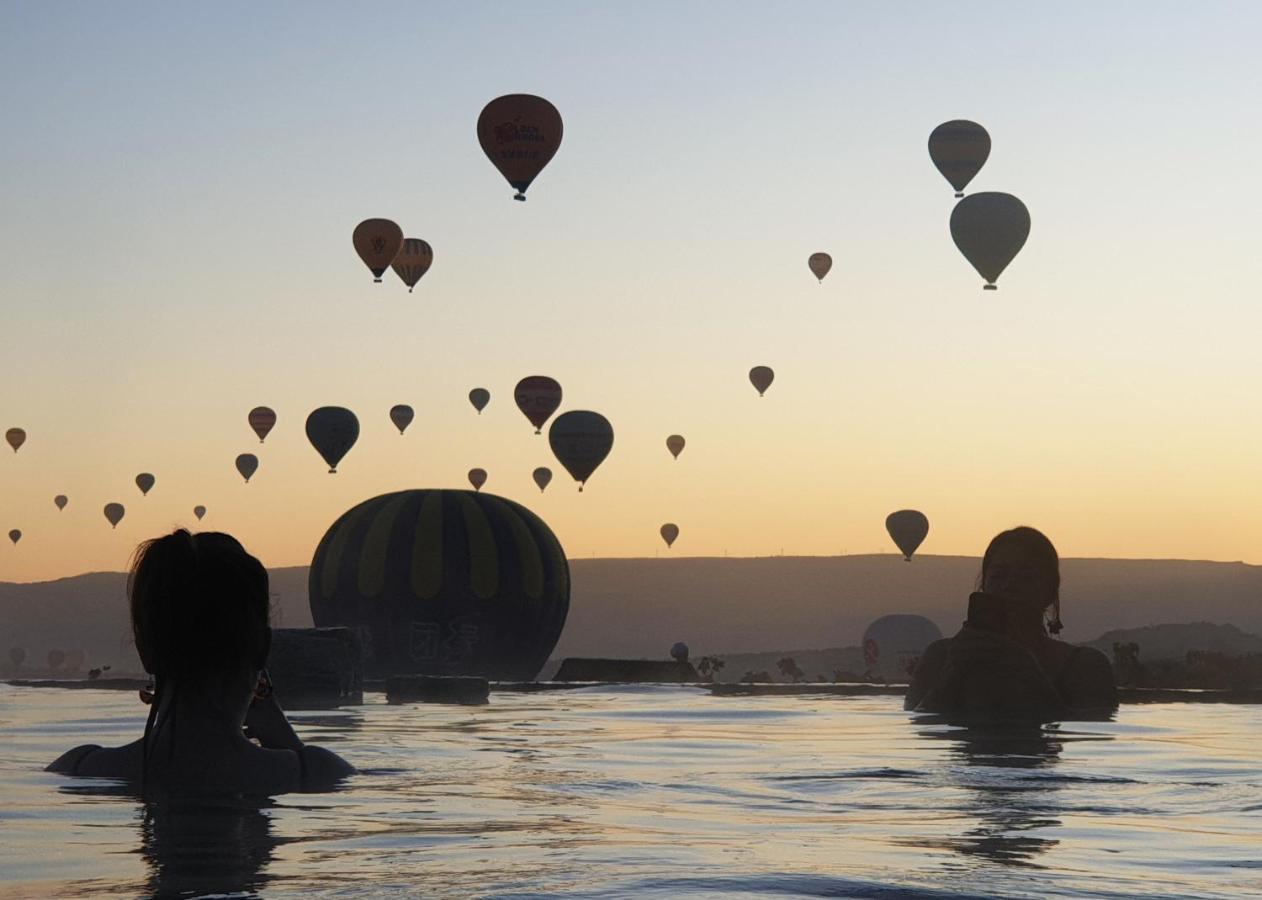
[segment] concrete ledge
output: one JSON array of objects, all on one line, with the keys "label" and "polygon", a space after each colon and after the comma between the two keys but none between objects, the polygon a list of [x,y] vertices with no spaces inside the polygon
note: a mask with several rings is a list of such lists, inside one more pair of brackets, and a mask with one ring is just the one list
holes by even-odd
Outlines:
[{"label": "concrete ledge", "polygon": [[387,701],[393,704],[421,702],[473,705],[486,704],[489,700],[489,682],[484,678],[469,676],[439,676],[400,675],[387,678],[384,683]]},{"label": "concrete ledge", "polygon": [[693,683],[699,681],[699,675],[690,663],[675,661],[611,659],[595,658],[566,658],[553,679],[559,682],[655,683]]}]

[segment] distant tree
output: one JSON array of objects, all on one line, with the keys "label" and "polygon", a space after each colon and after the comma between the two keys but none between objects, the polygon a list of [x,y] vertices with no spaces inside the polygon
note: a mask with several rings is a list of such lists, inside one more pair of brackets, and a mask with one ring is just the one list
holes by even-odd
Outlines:
[{"label": "distant tree", "polygon": [[697,668],[698,672],[705,681],[714,681],[718,672],[724,668],[725,664],[725,660],[718,656],[708,655],[703,657],[698,661]]},{"label": "distant tree", "polygon": [[751,670],[746,672],[739,680],[743,683],[767,683],[773,681],[766,670],[755,672]]},{"label": "distant tree", "polygon": [[805,675],[792,657],[783,657],[777,663],[777,667],[780,673],[794,683],[798,683],[805,680]]},{"label": "distant tree", "polygon": [[1134,642],[1123,643],[1115,641],[1112,646],[1113,652],[1113,666],[1116,680],[1122,685],[1139,685],[1145,681],[1143,668],[1139,661],[1140,645]]}]

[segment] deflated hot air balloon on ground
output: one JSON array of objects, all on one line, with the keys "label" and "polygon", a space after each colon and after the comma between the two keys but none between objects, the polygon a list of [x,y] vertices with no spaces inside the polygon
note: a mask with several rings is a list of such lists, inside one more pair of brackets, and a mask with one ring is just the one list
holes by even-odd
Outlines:
[{"label": "deflated hot air balloon on ground", "polygon": [[147,495],[156,482],[155,476],[149,473],[140,473],[135,477],[135,482],[143,495]]},{"label": "deflated hot air balloon on ground", "polygon": [[316,627],[363,626],[369,630],[365,667],[370,678],[396,674],[479,675],[498,680],[530,680],[538,674],[558,640],[569,608],[570,578],[564,551],[547,525],[525,507],[495,495],[453,490],[410,490],[379,496],[353,507],[334,523],[317,547],[308,577],[311,612]]},{"label": "deflated hot air balloon on ground", "polygon": [[678,526],[672,523],[666,523],[661,526],[659,533],[669,549],[677,538],[679,534],[679,530]]},{"label": "deflated hot air balloon on ground", "polygon": [[941,631],[936,624],[922,615],[892,614],[880,617],[871,623],[865,631],[863,642],[864,661],[869,674],[876,675],[892,680],[910,680],[915,664],[928,645],[942,637]]},{"label": "deflated hot air balloon on ground", "polygon": [[414,416],[414,411],[411,406],[400,404],[392,407],[389,412],[389,418],[402,435],[413,420]]},{"label": "deflated hot air balloon on ground", "polygon": [[56,495],[54,498],[54,503],[59,510],[64,510],[64,509],[68,503],[68,497],[65,495]]},{"label": "deflated hot air balloon on ground", "polygon": [[989,135],[981,125],[967,120],[952,120],[937,126],[931,133],[928,143],[929,153],[934,165],[955,190],[957,199],[963,197],[964,189],[985,163],[990,153],[991,143]]},{"label": "deflated hot air balloon on ground", "polygon": [[759,393],[759,396],[763,396],[765,392],[771,385],[775,377],[772,368],[765,366],[756,366],[749,371],[749,380]]},{"label": "deflated hot air balloon on ground", "polygon": [[263,443],[277,421],[276,413],[271,408],[260,406],[251,410],[248,415],[248,422],[251,428],[259,438],[261,444]]},{"label": "deflated hot air balloon on ground", "polygon": [[235,462],[235,467],[246,483],[248,483],[259,467],[259,461],[256,455],[248,453],[244,453],[237,456]]},{"label": "deflated hot air balloon on ground", "polygon": [[598,413],[584,410],[575,410],[564,413],[553,422],[549,434],[549,443],[554,454],[564,467],[579,484],[580,492],[594,471],[609,454],[613,443],[613,430],[607,419]]},{"label": "deflated hot air balloon on ground", "polygon": [[119,503],[107,503],[104,507],[104,515],[111,525],[116,528],[117,524],[121,521],[125,513],[125,509],[123,505]]},{"label": "deflated hot air balloon on ground", "polygon": [[433,260],[433,250],[426,241],[416,238],[408,238],[403,241],[399,252],[392,261],[392,269],[408,287],[410,294],[419,280],[429,270]]},{"label": "deflated hot air balloon on ground", "polygon": [[955,205],[950,218],[950,231],[957,248],[986,281],[984,290],[996,290],[995,281],[1026,243],[1030,230],[1031,222],[1028,210],[1019,199],[1009,194],[996,192],[983,192],[970,195]]},{"label": "deflated hot air balloon on ground", "polygon": [[11,428],[7,430],[5,435],[6,441],[13,450],[16,453],[25,442],[27,437],[25,430],[21,428]]},{"label": "deflated hot air balloon on ground", "polygon": [[808,266],[813,274],[816,276],[820,283],[830,270],[832,266],[832,257],[827,253],[821,252],[817,252],[810,255],[808,259]]},{"label": "deflated hot air balloon on ground", "polygon": [[353,234],[353,245],[358,255],[372,273],[376,283],[380,283],[384,272],[388,269],[401,249],[404,239],[402,230],[394,221],[381,218],[365,219],[355,227]]},{"label": "deflated hot air balloon on ground", "polygon": [[519,409],[535,428],[535,433],[540,435],[542,426],[560,406],[562,399],[562,389],[558,382],[548,376],[529,376],[520,380],[514,389],[514,399]]},{"label": "deflated hot air balloon on ground", "polygon": [[539,488],[542,494],[553,477],[551,470],[546,467],[538,467],[532,471],[532,477],[534,481]]},{"label": "deflated hot air balloon on ground", "polygon": [[891,513],[886,520],[886,529],[896,545],[903,554],[906,561],[910,561],[912,556],[927,535],[929,527],[927,517],[921,512],[914,510],[901,510]]},{"label": "deflated hot air balloon on ground", "polygon": [[666,445],[673,458],[677,459],[685,446],[685,439],[680,435],[669,435],[666,441]]},{"label": "deflated hot air balloon on ground", "polygon": [[486,470],[479,468],[474,468],[469,470],[467,477],[470,483],[476,491],[480,491],[480,489],[486,482],[488,476]]},{"label": "deflated hot air balloon on ground", "polygon": [[199,521],[202,520],[207,511],[205,506],[198,505],[193,508],[193,512],[195,516]]},{"label": "deflated hot air balloon on ground", "polygon": [[482,148],[490,160],[516,191],[513,199],[525,201],[525,191],[556,153],[561,141],[563,128],[560,114],[550,102],[540,97],[527,94],[512,94],[495,98],[484,107],[477,122],[477,135]]},{"label": "deflated hot air balloon on ground", "polygon": [[483,409],[487,406],[490,400],[490,392],[483,388],[475,388],[469,392],[469,400],[475,409],[480,414]]},{"label": "deflated hot air balloon on ground", "polygon": [[12,543],[16,546],[21,539],[22,535],[21,530],[13,529],[8,532],[8,535]]},{"label": "deflated hot air balloon on ground", "polygon": [[359,434],[359,423],[354,413],[348,409],[337,407],[322,407],[313,411],[306,420],[305,430],[309,441],[329,466],[329,474],[335,473],[338,464],[357,441]]}]

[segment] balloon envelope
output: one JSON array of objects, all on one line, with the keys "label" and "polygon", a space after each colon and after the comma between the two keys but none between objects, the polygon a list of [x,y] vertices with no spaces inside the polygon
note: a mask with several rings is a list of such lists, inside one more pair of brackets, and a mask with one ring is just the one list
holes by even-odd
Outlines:
[{"label": "balloon envelope", "polygon": [[402,435],[413,420],[414,416],[414,411],[411,406],[400,404],[392,407],[389,412],[389,416],[392,422]]},{"label": "balloon envelope", "polygon": [[235,467],[247,483],[257,470],[259,465],[259,461],[256,455],[247,453],[239,454],[235,461]]},{"label": "balloon envelope", "polygon": [[11,428],[7,430],[5,435],[6,441],[12,448],[15,454],[26,440],[26,432],[21,428]]},{"label": "balloon envelope", "polygon": [[392,262],[392,269],[409,288],[409,293],[432,265],[433,253],[432,249],[426,241],[416,238],[408,238],[403,241],[399,252]]},{"label": "balloon envelope", "polygon": [[8,532],[8,536],[15,546],[20,540],[22,536],[22,532],[16,528]]},{"label": "balloon envelope", "polygon": [[68,497],[65,495],[56,495],[54,499],[54,503],[59,510],[63,510],[68,503]]},{"label": "balloon envelope", "polygon": [[886,530],[904,556],[905,560],[910,561],[911,557],[927,536],[929,525],[927,518],[923,513],[915,510],[901,510],[890,514],[886,520]]},{"label": "balloon envelope", "polygon": [[399,253],[404,240],[403,233],[399,226],[391,220],[379,218],[365,219],[353,231],[353,244],[357,253],[373,274],[375,282],[381,282],[381,277]]},{"label": "balloon envelope", "polygon": [[956,197],[962,197],[964,189],[985,163],[989,155],[991,147],[991,137],[981,125],[967,120],[952,120],[937,126],[931,133],[928,143],[929,154],[935,166],[957,192]]},{"label": "balloon envelope", "polygon": [[533,470],[532,477],[542,494],[553,477],[551,470],[546,467],[539,467]]},{"label": "balloon envelope", "polygon": [[817,279],[821,282],[832,266],[832,258],[828,253],[820,252],[812,253],[808,260],[808,266]]},{"label": "balloon envelope", "polygon": [[277,420],[276,412],[269,408],[262,405],[251,410],[248,415],[248,423],[259,439],[262,444],[274,426]]},{"label": "balloon envelope", "polygon": [[679,530],[678,526],[672,523],[666,523],[661,526],[660,531],[660,535],[670,549],[679,534]]},{"label": "balloon envelope", "polygon": [[928,645],[943,637],[937,625],[923,616],[906,614],[892,614],[880,617],[871,623],[864,633],[863,642],[864,661],[869,672],[889,678],[909,678],[913,673],[914,664]]},{"label": "balloon envelope", "polygon": [[116,527],[125,515],[125,509],[123,505],[119,503],[107,503],[104,508],[104,514],[106,518],[110,523],[112,527]]},{"label": "balloon envelope", "polygon": [[749,371],[749,380],[757,390],[761,397],[774,381],[774,373],[772,369],[766,366],[756,366]]},{"label": "balloon envelope", "polygon": [[669,451],[676,460],[686,445],[685,439],[680,435],[669,435],[666,441],[666,445]]},{"label": "balloon envelope", "polygon": [[469,481],[477,492],[486,482],[488,476],[485,470],[480,468],[474,468],[469,471],[467,476]]},{"label": "balloon envelope", "polygon": [[206,507],[202,505],[199,505],[194,507],[193,511],[195,516],[199,521],[203,518],[206,513]]},{"label": "balloon envelope", "polygon": [[549,434],[549,442],[553,453],[575,480],[580,483],[580,491],[586,481],[609,454],[613,443],[613,429],[607,419],[598,413],[584,410],[574,410],[563,414],[553,421]]},{"label": "balloon envelope", "polygon": [[47,659],[48,667],[55,670],[61,666],[65,659],[65,652],[59,649],[51,649],[47,655]]},{"label": "balloon envelope", "polygon": [[482,148],[490,160],[516,191],[515,199],[525,200],[525,191],[556,153],[561,141],[563,128],[559,112],[549,101],[537,96],[526,94],[511,94],[494,99],[483,108],[477,123],[477,135]]},{"label": "balloon envelope", "polygon": [[155,477],[149,473],[141,473],[136,476],[135,482],[143,495],[147,495],[154,485],[156,481]]},{"label": "balloon envelope", "polygon": [[490,398],[490,392],[483,388],[475,388],[469,392],[469,400],[479,414],[488,405]]},{"label": "balloon envelope", "polygon": [[337,465],[356,442],[359,435],[359,423],[353,411],[339,407],[322,407],[313,411],[307,418],[305,428],[309,441],[329,466],[329,473],[335,473]]},{"label": "balloon envelope", "polygon": [[1031,222],[1028,210],[1019,199],[1009,194],[996,192],[983,192],[970,195],[955,205],[950,218],[951,235],[958,249],[986,281],[984,289],[995,290],[995,281],[1024,245],[1030,232]]},{"label": "balloon envelope", "polygon": [[514,389],[514,396],[517,406],[535,428],[535,434],[541,433],[541,427],[560,406],[562,398],[562,389],[558,382],[548,376],[529,376],[520,380]]}]

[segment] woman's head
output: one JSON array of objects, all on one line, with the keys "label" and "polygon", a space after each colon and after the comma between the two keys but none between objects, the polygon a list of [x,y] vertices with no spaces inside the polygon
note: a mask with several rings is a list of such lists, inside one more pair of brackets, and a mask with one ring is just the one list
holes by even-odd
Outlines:
[{"label": "woman's head", "polygon": [[137,549],[127,583],[135,644],[146,670],[158,677],[174,676],[182,680],[199,680],[244,665],[256,670],[263,667],[270,644],[268,575],[265,568],[230,535],[214,532],[194,534],[179,528],[171,534],[145,542]]},{"label": "woman's head", "polygon": [[1052,610],[1047,622],[1047,629],[1054,634],[1061,630],[1059,599],[1060,574],[1058,554],[1049,539],[1039,531],[1027,526],[1020,526],[1000,533],[991,541],[985,552],[982,563],[981,588],[985,592],[1037,606],[1045,611]]}]

